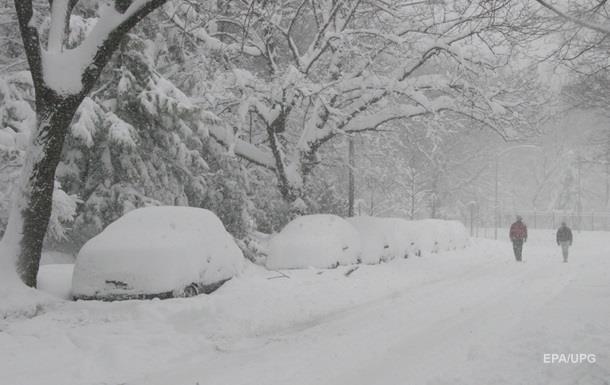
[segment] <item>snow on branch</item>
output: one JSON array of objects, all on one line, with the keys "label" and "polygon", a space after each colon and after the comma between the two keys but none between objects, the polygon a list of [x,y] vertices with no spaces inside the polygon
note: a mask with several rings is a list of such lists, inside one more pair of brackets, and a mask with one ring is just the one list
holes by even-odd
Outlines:
[{"label": "snow on branch", "polygon": [[218,126],[210,126],[208,129],[210,136],[218,142],[232,150],[233,153],[238,156],[253,163],[271,170],[275,170],[275,162],[272,154],[261,149],[252,144],[235,137],[228,132],[226,127]]},{"label": "snow on branch", "polygon": [[610,34],[610,26],[601,25],[596,23],[594,23],[572,16],[567,13],[562,11],[548,2],[544,0],[535,0],[544,7],[550,10],[559,16],[571,22],[581,26],[601,33],[605,35]]},{"label": "snow on branch", "polygon": [[110,2],[101,2],[99,6],[99,19],[83,42],[74,49],[63,49],[69,19],[77,0],[55,0],[51,2],[49,36],[46,50],[41,47],[38,28],[34,24],[34,12],[31,0],[14,0],[22,36],[35,87],[49,89],[60,95],[85,95],[90,91],[101,72],[126,33],[149,13],[164,4],[168,0],[117,0]]},{"label": "snow on branch", "polygon": [[[171,22],[184,32],[189,35],[198,40],[206,45],[208,49],[215,50],[227,50],[235,52],[242,52],[251,56],[259,56],[263,54],[263,50],[259,47],[253,45],[249,45],[234,43],[228,44],[208,34],[204,26],[199,25],[195,27],[190,27],[188,20],[188,14],[185,14],[183,18],[179,14],[180,9],[169,2],[164,9],[164,12]],[[187,13],[192,7],[187,7]]]},{"label": "snow on branch", "polygon": [[47,48],[49,52],[57,52],[61,51],[63,44],[65,33],[65,28],[67,20],[69,16],[69,6],[72,1],[70,0],[54,0],[51,4],[51,22],[49,30],[48,44]]},{"label": "snow on branch", "polygon": [[410,119],[430,114],[440,113],[440,112],[454,108],[455,104],[451,98],[445,97],[440,97],[432,103],[425,105],[421,104],[410,106],[401,106],[399,110],[386,110],[367,115],[359,116],[349,121],[343,128],[344,132],[352,133],[378,130],[380,126],[395,120]]}]

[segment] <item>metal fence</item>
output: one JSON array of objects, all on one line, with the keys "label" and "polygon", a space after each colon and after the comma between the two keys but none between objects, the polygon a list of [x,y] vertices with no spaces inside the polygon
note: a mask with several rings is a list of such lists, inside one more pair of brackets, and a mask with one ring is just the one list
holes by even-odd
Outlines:
[{"label": "metal fence", "polygon": [[[610,212],[584,212],[579,214],[571,212],[548,212],[526,211],[519,211],[518,214],[523,217],[523,220],[530,229],[557,229],[564,220],[573,230],[582,231],[610,231]],[[477,216],[476,214],[472,216],[461,218],[462,221],[469,230],[472,236],[479,236],[488,237],[493,235],[495,224],[493,216]],[[504,229],[508,229],[515,220],[516,213],[504,213],[499,215],[498,220],[498,231],[501,233]]]},{"label": "metal fence", "polygon": [[[559,212],[521,212],[519,213],[523,218],[524,222],[531,228],[536,229],[554,229],[559,227],[561,223],[565,221],[573,229],[585,231],[610,231],[610,212],[571,213]],[[499,219],[499,227],[507,227],[515,221],[515,214],[502,214]]]}]

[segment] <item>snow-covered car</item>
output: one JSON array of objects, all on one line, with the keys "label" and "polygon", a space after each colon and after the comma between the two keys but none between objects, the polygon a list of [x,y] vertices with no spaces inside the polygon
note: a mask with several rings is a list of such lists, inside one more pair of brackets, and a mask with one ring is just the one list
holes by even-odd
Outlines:
[{"label": "snow-covered car", "polygon": [[361,262],[365,264],[377,264],[383,261],[387,261],[396,257],[397,246],[394,241],[394,238],[387,231],[388,227],[383,218],[364,216],[357,216],[345,219],[358,230],[362,246]]},{"label": "snow-covered car", "polygon": [[462,249],[466,247],[470,244],[470,238],[467,230],[463,223],[455,220],[450,220],[452,221],[447,221],[449,229],[451,236],[450,248],[455,250],[456,249]]},{"label": "snow-covered car", "polygon": [[406,258],[414,256],[420,256],[421,252],[419,242],[416,222],[407,220],[402,218],[384,218],[384,222],[386,223],[386,231],[393,239],[395,251],[394,252],[396,258]]},{"label": "snow-covered car", "polygon": [[421,242],[422,248],[425,252],[436,253],[466,247],[470,241],[466,230],[464,226],[461,222],[457,221],[434,219],[426,219],[418,221],[419,238]]},{"label": "snow-covered car", "polygon": [[108,300],[166,298],[195,295],[201,293],[210,293],[240,272],[245,262],[242,253],[217,216],[210,211],[201,208],[167,206],[142,208],[131,211],[111,224],[101,233],[87,242],[77,256],[72,279],[72,294],[75,299],[91,299]]},{"label": "snow-covered car", "polygon": [[362,262],[370,264],[389,261],[398,258],[406,258],[411,256],[420,255],[419,247],[415,229],[416,223],[400,218],[387,218],[363,216],[357,216],[346,219],[359,231],[362,244]]},{"label": "snow-covered car", "polygon": [[331,268],[341,265],[346,265],[358,263],[361,256],[361,244],[359,232],[347,221],[335,215],[317,214],[298,217],[286,225],[281,232],[272,237],[269,244],[269,254],[266,261],[266,266],[270,269],[300,269],[312,267],[317,268]]},{"label": "snow-covered car", "polygon": [[422,220],[416,221],[417,227],[418,238],[422,252],[427,254],[430,253],[437,253],[441,251],[441,245],[442,230],[439,223],[441,221],[434,219],[426,219]]}]

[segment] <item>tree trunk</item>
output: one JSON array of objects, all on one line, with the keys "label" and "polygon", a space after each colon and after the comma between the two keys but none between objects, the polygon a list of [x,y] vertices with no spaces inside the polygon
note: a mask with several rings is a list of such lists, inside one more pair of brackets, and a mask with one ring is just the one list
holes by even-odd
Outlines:
[{"label": "tree trunk", "polygon": [[83,97],[76,96],[60,97],[49,90],[44,90],[42,95],[37,96],[37,124],[36,131],[32,133],[31,142],[27,154],[8,225],[7,232],[3,241],[14,253],[13,257],[16,261],[17,272],[24,283],[31,287],[35,287],[37,282],[37,276],[43,243],[49,222],[51,214],[56,168],[60,160],[64,141],[73,117]]},{"label": "tree trunk", "polygon": [[[284,155],[281,149],[279,139],[277,134],[285,131],[286,117],[290,110],[285,108],[271,124],[267,124],[266,128],[270,147],[275,163],[275,169],[278,180],[278,188],[283,199],[287,203],[292,204],[302,196],[302,186],[296,186],[292,184],[287,172]],[[291,215],[295,216],[303,213],[295,207],[297,211]]]},{"label": "tree trunk", "polygon": [[[59,162],[66,134],[76,111],[84,98],[91,90],[122,39],[136,24],[154,10],[164,4],[168,0],[149,0],[142,3],[121,22],[107,33],[103,38],[90,62],[80,74],[71,74],[80,77],[82,88],[78,93],[71,95],[60,95],[47,86],[44,77],[45,71],[63,63],[49,64],[50,68],[43,68],[44,64],[38,28],[32,22],[35,14],[32,0],[14,0],[22,38],[36,93],[37,126],[31,137],[31,141],[11,212],[7,229],[1,241],[3,249],[9,253],[9,258],[16,263],[17,272],[25,284],[35,288],[41,252],[51,213],[56,168]],[[122,14],[132,5],[132,1],[114,0],[114,9]],[[70,0],[64,18],[68,26],[72,9],[79,2]],[[103,18],[97,22],[109,21]]]}]

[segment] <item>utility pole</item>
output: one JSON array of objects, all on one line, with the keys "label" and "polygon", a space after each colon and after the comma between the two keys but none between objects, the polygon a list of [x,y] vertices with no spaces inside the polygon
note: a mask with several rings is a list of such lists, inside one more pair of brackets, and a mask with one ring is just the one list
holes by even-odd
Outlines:
[{"label": "utility pole", "polygon": [[606,158],[606,199],[604,203],[604,204],[606,211],[610,208],[610,156],[609,154]]},{"label": "utility pole", "polygon": [[498,165],[499,159],[497,158],[501,157],[497,154],[496,155],[495,170],[496,177],[495,175],[496,185],[496,190],[494,202],[494,239],[498,239]]},{"label": "utility pole", "polygon": [[578,155],[577,158],[577,182],[578,186],[577,195],[577,207],[578,227],[578,231],[582,230],[582,191],[581,176],[582,160],[580,155]]},{"label": "utility pole", "polygon": [[498,206],[499,202],[498,201],[498,172],[499,154],[496,154],[495,161],[495,187],[494,220],[494,239],[497,240],[498,238]]},{"label": "utility pole", "polygon": [[475,211],[476,202],[472,201],[469,203],[470,209],[470,236],[473,237],[474,235],[474,229]]},{"label": "utility pole", "polygon": [[355,161],[355,156],[354,141],[353,137],[350,137],[348,143],[349,143],[348,150],[348,185],[348,217],[353,217],[354,215],[355,187],[355,179],[354,175]]}]

